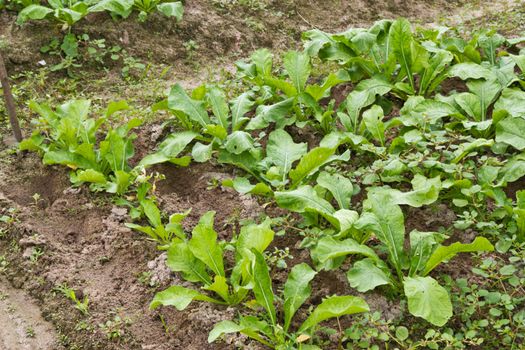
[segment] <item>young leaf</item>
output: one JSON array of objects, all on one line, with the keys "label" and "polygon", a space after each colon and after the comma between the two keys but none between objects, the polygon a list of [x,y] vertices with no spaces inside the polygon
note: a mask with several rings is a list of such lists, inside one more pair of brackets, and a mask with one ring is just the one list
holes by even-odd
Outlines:
[{"label": "young leaf", "polygon": [[382,120],[384,119],[383,109],[377,105],[373,105],[372,107],[363,113],[363,121],[367,129],[374,138],[380,142],[381,146],[385,146],[385,126]]},{"label": "young leaf", "polygon": [[172,87],[170,92],[168,96],[168,106],[171,110],[180,111],[184,113],[192,120],[198,123],[202,127],[206,127],[206,125],[210,124],[210,120],[207,112],[204,106],[202,101],[196,101],[189,97],[182,87],[178,83]]},{"label": "young leaf", "polygon": [[321,172],[318,177],[317,180],[318,185],[325,188],[330,191],[332,195],[337,202],[340,208],[345,209],[349,209],[350,205],[350,201],[353,194],[353,186],[350,180],[343,176],[338,174],[334,174],[332,175],[326,172]]},{"label": "young leaf", "polygon": [[340,241],[335,240],[331,237],[323,237],[311,251],[312,259],[323,263],[331,259],[333,259],[351,254],[358,254],[363,255],[372,259],[375,261],[379,261],[380,259],[374,251],[374,250],[367,246],[358,243],[354,240],[350,238]]},{"label": "young leaf", "polygon": [[275,192],[275,198],[278,205],[283,208],[294,212],[303,213],[307,211],[316,212],[322,215],[331,216],[335,211],[331,204],[319,196],[315,190],[310,185],[305,185],[295,190],[278,192]]},{"label": "young leaf", "polygon": [[389,275],[383,270],[378,267],[373,259],[367,258],[358,261],[347,271],[347,278],[352,288],[353,288],[362,293],[373,289],[381,285],[392,284]]},{"label": "young leaf", "polygon": [[212,284],[211,279],[206,270],[206,265],[192,254],[188,246],[187,242],[178,242],[170,245],[167,252],[167,260],[166,264],[172,271],[181,272],[185,280],[192,282],[201,282],[207,285]]},{"label": "young leaf", "polygon": [[227,131],[229,128],[229,108],[223,91],[216,87],[212,87],[207,90],[207,95],[208,102],[212,109],[213,113],[217,119],[220,125]]},{"label": "young leaf", "polygon": [[271,228],[271,221],[272,220],[268,219],[258,225],[256,224],[252,224],[241,227],[240,233],[236,245],[236,250],[241,254],[246,250],[251,251],[251,249],[255,249],[262,253],[269,245],[273,241],[274,237],[274,232]]},{"label": "young leaf", "polygon": [[301,263],[293,267],[284,286],[284,307],[283,305],[284,313],[284,330],[287,331],[290,325],[290,323],[295,313],[311,294],[311,288],[309,284],[311,280],[315,277],[316,273],[310,266],[305,263]]},{"label": "young leaf", "polygon": [[358,297],[350,296],[334,296],[325,299],[310,315],[301,326],[297,332],[303,332],[317,325],[321,322],[328,319],[369,311],[369,306],[364,300]]},{"label": "young leaf", "polygon": [[283,183],[286,179],[286,177],[292,166],[293,162],[300,159],[307,151],[307,143],[295,143],[290,135],[286,131],[279,129],[272,132],[269,136],[266,150],[267,152],[267,160],[279,167]]},{"label": "young leaf", "polygon": [[172,286],[167,289],[156,294],[153,300],[150,304],[150,309],[155,309],[162,305],[165,306],[173,306],[177,308],[177,310],[184,310],[193,300],[197,300],[210,302],[215,303],[222,304],[222,302],[202,294],[194,290],[180,286]]},{"label": "young leaf", "polygon": [[423,318],[432,324],[440,327],[444,325],[452,315],[452,306],[448,292],[435,280],[430,277],[407,277],[404,281],[404,292],[407,298],[409,312],[415,316]]},{"label": "young leaf", "polygon": [[150,154],[146,156],[140,161],[139,165],[146,166],[166,162],[175,159],[186,147],[194,138],[198,136],[198,133],[191,131],[185,131],[169,135],[160,145],[157,152]]},{"label": "young leaf", "polygon": [[236,98],[232,100],[231,111],[232,115],[231,119],[232,131],[239,130],[242,125],[249,118],[243,116],[251,109],[254,104],[254,100],[252,102],[250,93],[246,92]]},{"label": "young leaf", "polygon": [[298,93],[303,92],[306,83],[310,75],[311,68],[310,65],[310,57],[305,53],[300,53],[296,51],[290,51],[285,54],[283,60],[283,64],[285,68],[288,75],[292,81]]},{"label": "young leaf", "polygon": [[273,304],[274,297],[270,275],[269,274],[269,270],[264,257],[260,252],[252,248],[252,252],[255,256],[255,261],[253,267],[253,276],[254,282],[253,291],[257,301],[267,312],[273,326],[277,326],[276,312],[275,307]]},{"label": "young leaf", "polygon": [[459,253],[466,252],[472,252],[493,251],[494,249],[493,245],[484,237],[476,237],[474,241],[469,244],[465,244],[458,242],[452,244],[448,246],[439,246],[431,255],[426,263],[424,271],[422,273],[423,276],[427,275],[430,272],[443,261],[447,261],[449,260]]},{"label": "young leaf", "polygon": [[213,227],[215,212],[210,211],[202,216],[197,226],[192,230],[192,237],[188,244],[188,246],[193,255],[207,265],[216,275],[225,276],[224,270],[222,249],[217,242],[217,234]]},{"label": "young leaf", "polygon": [[412,44],[413,40],[411,27],[409,21],[402,18],[393,22],[390,28],[390,38],[392,45],[393,52],[401,66],[401,71],[408,77],[410,85],[413,91],[415,88],[414,79],[412,71],[413,62],[412,51]]}]

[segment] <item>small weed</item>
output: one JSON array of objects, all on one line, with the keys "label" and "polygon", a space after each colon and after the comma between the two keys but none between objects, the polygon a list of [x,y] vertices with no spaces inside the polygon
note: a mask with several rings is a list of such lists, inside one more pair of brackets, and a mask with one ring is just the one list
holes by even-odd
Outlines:
[{"label": "small weed", "polygon": [[33,326],[28,326],[25,331],[26,336],[29,338],[34,338],[35,336],[35,332],[33,328],[31,327]]},{"label": "small weed", "polygon": [[54,289],[54,290],[59,292],[69,299],[75,303],[75,308],[80,311],[83,315],[87,315],[89,314],[88,309],[89,303],[89,299],[87,295],[83,297],[82,301],[78,299],[76,294],[74,290],[73,289],[68,287],[67,284],[62,284],[58,286]]}]

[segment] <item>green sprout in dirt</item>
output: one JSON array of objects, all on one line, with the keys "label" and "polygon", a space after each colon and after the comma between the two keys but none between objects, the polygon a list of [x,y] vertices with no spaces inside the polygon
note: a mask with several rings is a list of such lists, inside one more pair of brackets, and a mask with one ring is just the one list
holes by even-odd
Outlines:
[{"label": "green sprout in dirt", "polygon": [[[236,305],[244,301],[247,296],[257,283],[252,267],[255,260],[255,252],[263,253],[274,238],[274,231],[270,228],[271,220],[267,219],[260,224],[248,224],[241,227],[238,237],[228,243],[217,242],[217,232],[213,229],[215,212],[211,211],[202,216],[197,226],[193,229],[191,239],[175,240],[169,247],[167,253],[167,265],[173,272],[179,272],[185,280],[202,286],[202,289],[211,293],[214,297],[196,290],[176,285],[156,294],[150,306],[153,310],[161,305],[168,306],[174,306],[179,310],[183,310],[194,300],[210,302],[220,304]],[[233,251],[235,259],[232,268],[228,270],[227,263],[224,258],[227,251]]]},{"label": "green sprout in dirt", "polygon": [[89,308],[89,299],[87,295],[84,295],[83,299],[81,301],[77,296],[75,290],[67,286],[67,284],[61,284],[54,289],[58,292],[59,292],[69,299],[73,302],[75,303],[75,308],[80,311],[83,315],[88,315],[89,313],[88,306]]}]

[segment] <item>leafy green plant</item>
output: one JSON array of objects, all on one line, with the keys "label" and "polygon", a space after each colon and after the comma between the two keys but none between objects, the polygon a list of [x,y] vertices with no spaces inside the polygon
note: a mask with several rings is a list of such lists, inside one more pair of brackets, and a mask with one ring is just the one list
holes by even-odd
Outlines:
[{"label": "leafy green plant", "polygon": [[39,152],[43,157],[44,165],[60,164],[71,168],[70,178],[73,184],[77,186],[87,182],[94,191],[102,190],[111,193],[121,194],[125,193],[137,175],[138,169],[133,170],[128,163],[129,159],[134,155],[133,140],[136,135],[128,135],[131,130],[141,124],[141,120],[133,119],[123,125],[116,128],[109,127],[102,141],[97,142],[97,133],[101,127],[115,112],[130,108],[125,101],[115,102],[110,103],[103,117],[97,119],[89,117],[90,101],[86,100],[76,100],[67,102],[60,106],[54,112],[48,105],[41,105],[35,102],[30,102],[30,108],[41,116],[36,122],[36,128],[31,137],[20,143],[20,149]]},{"label": "leafy green plant", "polygon": [[68,284],[61,284],[54,289],[59,292],[69,299],[75,303],[75,308],[80,311],[83,315],[88,315],[89,299],[87,295],[84,296],[82,300],[78,299],[74,289],[71,288],[66,285]]},{"label": "leafy green plant", "polygon": [[138,17],[140,22],[144,22],[149,14],[154,11],[157,10],[163,14],[168,17],[175,17],[178,22],[182,19],[183,11],[183,4],[179,1],[173,1],[151,0],[134,0],[133,6],[139,13]]},{"label": "leafy green plant", "polygon": [[257,303],[264,308],[264,314],[255,316],[240,316],[238,323],[231,321],[220,321],[209,334],[208,341],[212,342],[222,335],[229,333],[241,333],[273,349],[321,349],[320,347],[312,344],[313,337],[319,324],[326,320],[369,311],[369,307],[363,299],[352,296],[332,296],[325,299],[309,313],[308,318],[293,332],[289,330],[296,313],[311,295],[310,281],[315,277],[316,273],[311,267],[304,263],[294,266],[289,275],[282,294],[282,309],[283,321],[279,322],[274,302],[275,297],[273,293],[269,271],[263,256],[258,252],[254,251],[256,258],[253,270],[255,281],[254,292]]},{"label": "leafy green plant", "polygon": [[[213,224],[215,212],[211,211],[202,216],[197,226],[193,229],[191,239],[178,239],[171,243],[167,252],[168,257],[167,264],[172,271],[179,272],[186,281],[202,284],[202,289],[212,292],[215,296],[211,297],[196,290],[176,285],[156,294],[150,306],[153,310],[162,305],[175,307],[179,310],[183,310],[194,300],[204,301],[221,304],[235,305],[241,303],[258,283],[251,269],[256,253],[262,253],[273,240],[274,234],[270,226],[271,222],[269,218],[260,224],[249,224],[241,227],[238,237],[226,245],[217,241],[217,232],[213,229]],[[227,270],[224,256],[226,249],[234,251],[235,261],[228,278],[226,274]]]},{"label": "leafy green plant", "polygon": [[[383,285],[388,285],[401,292],[406,296],[410,313],[424,319],[437,326],[443,326],[452,315],[452,306],[448,292],[434,279],[427,275],[441,263],[449,260],[460,252],[493,251],[493,247],[486,238],[478,237],[471,243],[465,244],[457,242],[450,245],[442,245],[443,235],[435,232],[422,232],[415,230],[409,234],[410,248],[405,248],[405,233],[404,216],[394,197],[388,193],[371,191],[364,205],[365,210],[354,224],[355,229],[373,233],[381,243],[381,248],[387,251],[388,260],[384,261],[369,247],[359,244],[352,238],[339,241],[329,237],[322,238],[312,252],[313,258],[321,264],[334,263],[338,266],[341,262],[341,257],[351,254],[358,254],[367,257],[354,263],[347,274],[350,285],[362,293]],[[396,272],[391,274],[390,267]]]}]

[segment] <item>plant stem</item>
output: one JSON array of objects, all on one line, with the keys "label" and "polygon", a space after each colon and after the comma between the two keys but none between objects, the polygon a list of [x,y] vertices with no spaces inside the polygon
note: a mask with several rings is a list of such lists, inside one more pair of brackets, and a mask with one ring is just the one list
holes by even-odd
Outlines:
[{"label": "plant stem", "polygon": [[9,116],[10,121],[14,136],[17,142],[22,141],[23,137],[16,114],[14,99],[9,85],[7,73],[2,55],[0,51],[0,80],[3,91],[6,104],[6,108]]}]

